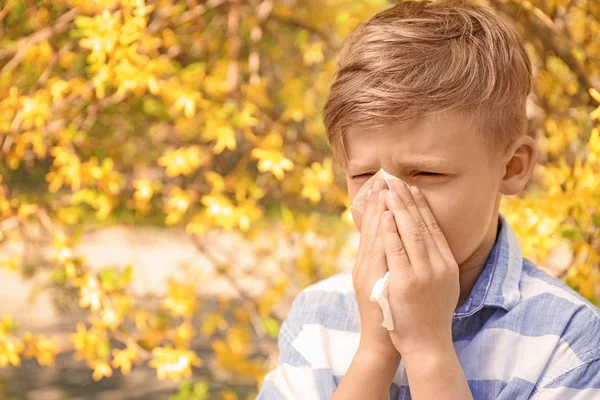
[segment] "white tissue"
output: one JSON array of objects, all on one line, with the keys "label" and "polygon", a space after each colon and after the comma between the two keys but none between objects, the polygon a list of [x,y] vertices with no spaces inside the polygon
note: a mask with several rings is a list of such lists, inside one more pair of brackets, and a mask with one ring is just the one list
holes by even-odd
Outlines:
[{"label": "white tissue", "polygon": [[[389,271],[387,271],[384,276],[376,281],[373,287],[370,297],[370,302],[378,302],[383,314],[383,319],[382,326],[389,330],[393,330],[394,326],[389,305],[388,297],[389,295]],[[377,179],[384,179],[391,190],[392,185],[395,180],[401,180],[407,187],[411,187],[407,183],[384,170],[380,169],[377,173],[373,175],[370,179],[365,182],[353,200],[350,208],[362,213],[364,212],[364,204],[367,199],[368,190],[372,187]]]}]

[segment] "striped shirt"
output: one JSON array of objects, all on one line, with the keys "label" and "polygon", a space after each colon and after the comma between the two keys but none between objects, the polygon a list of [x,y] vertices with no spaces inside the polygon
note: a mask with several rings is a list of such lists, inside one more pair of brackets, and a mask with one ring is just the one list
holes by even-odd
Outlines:
[{"label": "striped shirt", "polygon": [[[577,400],[600,399],[600,310],[560,280],[537,268],[533,262],[524,257],[514,231],[500,212],[496,242],[468,298],[454,313],[452,321],[453,343],[474,399],[531,400]],[[358,347],[360,332],[358,309],[350,271],[344,271],[306,288],[296,297],[279,333],[279,362],[276,368],[266,375],[257,400],[293,399],[329,399],[345,374]],[[407,400],[411,398],[406,372],[402,359],[392,381],[389,399]]]}]

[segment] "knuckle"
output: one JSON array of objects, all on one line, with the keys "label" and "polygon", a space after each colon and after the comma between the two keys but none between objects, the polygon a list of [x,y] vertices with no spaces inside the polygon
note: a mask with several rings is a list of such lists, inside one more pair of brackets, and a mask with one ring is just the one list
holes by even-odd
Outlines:
[{"label": "knuckle", "polygon": [[440,228],[438,224],[434,221],[431,221],[430,223],[429,221],[428,228],[432,235],[438,235],[442,233]]},{"label": "knuckle", "polygon": [[419,276],[422,281],[425,282],[430,285],[433,284],[435,284],[437,282],[437,278],[435,274],[428,271],[420,271]]},{"label": "knuckle", "polygon": [[428,228],[426,223],[423,220],[419,220],[418,223],[417,222],[419,232],[423,233],[421,234],[425,234],[428,232]]},{"label": "knuckle", "polygon": [[372,261],[379,261],[382,257],[383,256],[381,252],[377,246],[373,246],[370,253],[370,257]]},{"label": "knuckle", "polygon": [[391,249],[391,254],[396,257],[405,257],[406,255],[406,250],[403,245],[397,244]]},{"label": "knuckle", "polygon": [[402,285],[402,289],[406,292],[415,292],[419,290],[420,288],[419,282],[417,279],[411,278],[405,278],[401,284]]},{"label": "knuckle", "polygon": [[420,231],[419,229],[415,229],[411,231],[410,231],[408,235],[411,240],[417,243],[419,243],[423,241],[423,236]]},{"label": "knuckle", "polygon": [[375,249],[372,249],[371,254],[371,260],[374,261],[378,261],[380,260],[382,256],[381,256],[380,252]]}]

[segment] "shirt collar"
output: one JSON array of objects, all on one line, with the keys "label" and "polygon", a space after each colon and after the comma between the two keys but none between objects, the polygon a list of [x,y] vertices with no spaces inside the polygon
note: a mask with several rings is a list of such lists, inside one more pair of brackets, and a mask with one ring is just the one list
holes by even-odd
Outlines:
[{"label": "shirt collar", "polygon": [[467,317],[475,313],[484,307],[499,307],[508,311],[516,305],[520,298],[519,284],[522,268],[523,258],[520,244],[517,239],[514,231],[503,214],[499,212],[499,220],[497,237],[483,270],[465,302],[454,312],[453,319]]}]

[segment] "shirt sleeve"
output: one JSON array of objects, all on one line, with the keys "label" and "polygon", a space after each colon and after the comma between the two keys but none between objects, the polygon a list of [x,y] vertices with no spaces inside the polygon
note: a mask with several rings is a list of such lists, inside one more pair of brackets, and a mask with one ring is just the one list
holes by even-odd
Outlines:
[{"label": "shirt sleeve", "polygon": [[579,400],[600,399],[600,359],[596,359],[568,371],[558,377],[534,393],[530,400],[562,400],[566,399],[573,400]]},{"label": "shirt sleeve", "polygon": [[289,400],[302,399],[311,400],[320,398],[315,373],[310,364],[303,355],[294,348],[294,341],[301,330],[303,322],[302,317],[306,314],[304,297],[302,291],[295,299],[289,312],[280,329],[278,340],[279,357],[277,367],[266,375],[256,400]]}]

